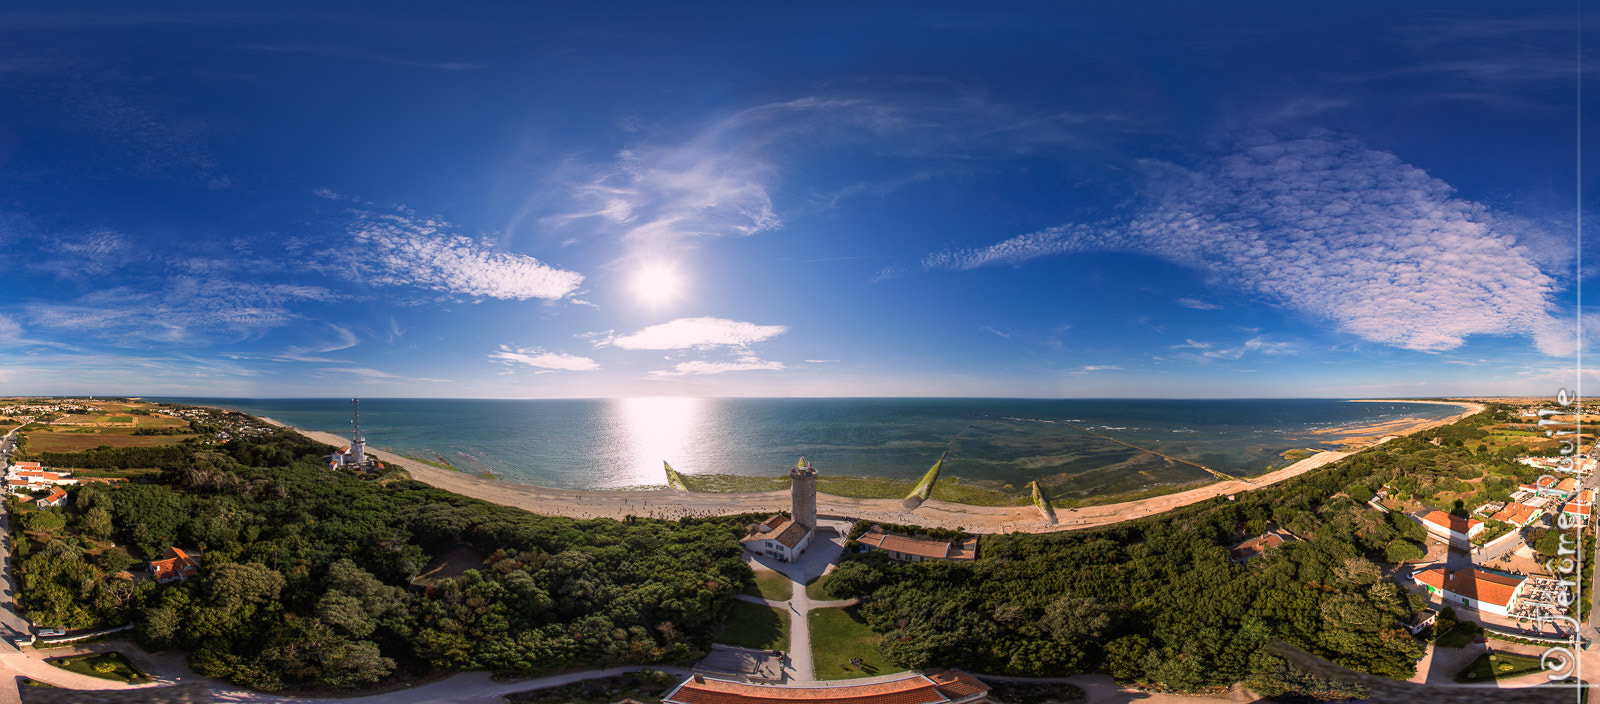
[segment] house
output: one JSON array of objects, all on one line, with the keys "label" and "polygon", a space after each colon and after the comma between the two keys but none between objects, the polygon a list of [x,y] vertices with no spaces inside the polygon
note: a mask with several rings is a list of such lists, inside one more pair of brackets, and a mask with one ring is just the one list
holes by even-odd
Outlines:
[{"label": "house", "polygon": [[1593,516],[1594,489],[1584,489],[1574,498],[1566,503],[1562,509],[1562,513],[1576,516],[1580,521],[1587,523]]},{"label": "house", "polygon": [[785,562],[794,561],[809,545],[812,534],[811,528],[780,514],[775,514],[762,523],[747,527],[748,535],[740,541],[746,550],[773,557]]},{"label": "house", "polygon": [[1277,547],[1286,542],[1297,539],[1292,535],[1287,533],[1274,530],[1244,541],[1230,548],[1230,561],[1237,563],[1243,563],[1253,558],[1261,556],[1269,549]]},{"label": "house", "polygon": [[160,583],[185,580],[196,575],[201,565],[201,555],[199,551],[187,551],[177,548],[169,548],[157,559],[149,562],[148,569],[153,578]]},{"label": "house", "polygon": [[59,487],[55,487],[44,497],[40,498],[36,501],[36,505],[41,509],[63,506],[67,501],[67,492]]},{"label": "house", "polygon": [[962,671],[950,669],[931,673],[908,672],[897,679],[860,684],[820,682],[786,685],[765,685],[710,678],[700,674],[694,674],[669,692],[663,699],[664,704],[796,704],[800,702],[815,704],[967,704],[985,701],[990,687],[976,678]]},{"label": "house", "polygon": [[1439,614],[1435,609],[1423,609],[1407,621],[1401,623],[1413,636],[1417,635],[1424,629],[1436,621]]},{"label": "house", "polygon": [[1513,610],[1526,582],[1526,578],[1478,568],[1452,570],[1442,565],[1436,565],[1413,573],[1413,580],[1426,588],[1429,593],[1439,597],[1445,604],[1458,604],[1486,613],[1505,616]]},{"label": "house", "polygon": [[1476,519],[1458,517],[1442,511],[1435,510],[1416,518],[1429,534],[1452,545],[1470,545],[1470,540],[1484,529],[1485,523]]},{"label": "house", "polygon": [[42,469],[40,462],[28,462],[13,462],[9,471],[22,470],[32,470],[36,471]]},{"label": "house", "polygon": [[1518,527],[1526,526],[1543,513],[1542,509],[1522,503],[1512,503],[1493,515],[1490,519],[1509,523]]},{"label": "house", "polygon": [[864,551],[877,550],[885,551],[891,559],[910,562],[919,562],[925,560],[975,560],[978,540],[975,536],[963,539],[959,544],[920,537],[911,537],[887,532],[879,525],[872,525],[858,540]]}]

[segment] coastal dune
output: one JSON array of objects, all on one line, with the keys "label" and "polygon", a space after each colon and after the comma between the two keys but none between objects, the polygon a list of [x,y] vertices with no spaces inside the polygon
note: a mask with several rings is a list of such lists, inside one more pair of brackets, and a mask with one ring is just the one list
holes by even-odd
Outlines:
[{"label": "coastal dune", "polygon": [[[1215,497],[1253,490],[1295,477],[1343,458],[1355,451],[1324,451],[1267,474],[1246,480],[1226,480],[1163,496],[1071,510],[1057,509],[1058,524],[1047,523],[1034,506],[976,506],[929,499],[914,510],[905,510],[900,499],[861,499],[818,493],[818,513],[876,521],[961,529],[975,533],[1029,532],[1040,533],[1084,529],[1152,515]],[[668,488],[618,491],[573,490],[543,487],[484,478],[437,467],[369,446],[367,452],[385,463],[405,468],[413,478],[444,490],[540,514],[582,518],[623,518],[629,515],[664,519],[772,512],[789,509],[788,490],[745,493],[679,493]],[[1407,435],[1454,422],[1485,410],[1483,405],[1467,402],[1428,402],[1462,406],[1464,413],[1436,421],[1415,420],[1403,427],[1384,426],[1385,435]],[[303,430],[263,417],[264,421],[336,447],[348,444],[348,439],[330,433]]]}]

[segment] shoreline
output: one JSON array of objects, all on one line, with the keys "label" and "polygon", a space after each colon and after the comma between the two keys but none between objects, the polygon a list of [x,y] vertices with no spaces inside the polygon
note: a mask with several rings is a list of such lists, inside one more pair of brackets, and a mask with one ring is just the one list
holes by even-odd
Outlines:
[{"label": "shoreline", "polygon": [[[1222,481],[1162,496],[1074,509],[1057,509],[1058,524],[1047,523],[1035,506],[977,506],[930,499],[914,510],[905,510],[900,499],[862,499],[817,493],[818,514],[901,524],[956,529],[978,534],[1018,532],[1044,533],[1086,529],[1154,515],[1216,497],[1269,486],[1345,458],[1358,450],[1325,450],[1285,467],[1245,480]],[[788,490],[745,493],[680,493],[667,487],[621,491],[559,489],[484,478],[444,469],[369,446],[366,451],[385,463],[406,469],[414,479],[446,491],[539,514],[581,519],[647,517],[667,520],[748,513],[772,513],[790,508]],[[1364,398],[1358,402],[1430,403],[1462,406],[1465,412],[1443,419],[1420,422],[1391,434],[1399,437],[1455,422],[1485,409],[1485,405],[1469,402],[1421,402]],[[291,430],[336,448],[349,443],[346,438],[330,433],[300,429],[264,416],[255,416],[266,423]]]}]

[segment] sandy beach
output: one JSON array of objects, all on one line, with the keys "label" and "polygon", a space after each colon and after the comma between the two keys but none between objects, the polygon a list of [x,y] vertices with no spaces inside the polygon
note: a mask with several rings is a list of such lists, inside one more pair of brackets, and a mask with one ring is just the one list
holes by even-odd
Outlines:
[{"label": "sandy beach", "polygon": [[[1223,481],[1163,496],[1073,510],[1057,509],[1058,524],[1049,524],[1034,506],[989,507],[929,500],[913,511],[904,510],[899,499],[862,499],[819,494],[817,500],[819,513],[861,519],[967,530],[976,533],[1026,532],[1043,533],[1089,528],[1152,515],[1219,496],[1248,491],[1280,482],[1346,457],[1354,451],[1323,451],[1276,471],[1246,480]],[[578,518],[622,518],[629,515],[667,519],[702,516],[773,512],[790,508],[787,490],[755,493],[702,493],[682,494],[668,488],[626,491],[592,491],[549,488],[479,477],[436,467],[369,446],[367,451],[383,462],[405,468],[415,479],[452,492],[537,513]],[[1479,403],[1455,402],[1467,411],[1435,422],[1415,419],[1408,425],[1383,424],[1384,435],[1406,435],[1453,422],[1485,409]],[[333,434],[292,428],[307,437],[337,447],[349,444],[347,439]],[[263,421],[282,427],[292,427],[263,416]]]}]

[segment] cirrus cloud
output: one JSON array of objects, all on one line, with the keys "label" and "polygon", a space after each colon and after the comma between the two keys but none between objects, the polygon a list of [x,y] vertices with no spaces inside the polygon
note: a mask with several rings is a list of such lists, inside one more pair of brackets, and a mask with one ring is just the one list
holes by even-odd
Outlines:
[{"label": "cirrus cloud", "polygon": [[541,348],[516,348],[506,345],[501,345],[498,351],[488,354],[489,358],[510,364],[519,364],[534,367],[544,371],[591,371],[600,369],[600,365],[595,360],[585,357],[563,353],[546,351]]},{"label": "cirrus cloud", "polygon": [[[1570,354],[1577,345],[1553,298],[1558,282],[1540,268],[1536,255],[1522,242],[1543,236],[1477,202],[1458,198],[1450,185],[1389,153],[1370,149],[1351,138],[1322,134],[1299,139],[1253,138],[1240,143],[1236,151],[1193,170],[1171,167],[1157,176],[1153,203],[1128,218],[1091,224],[1068,224],[1016,236],[987,246],[934,251],[919,262],[922,270],[967,270],[996,265],[1019,265],[1042,257],[1096,251],[1127,251],[1151,255],[1200,270],[1213,284],[1239,288],[1295,310],[1328,320],[1347,332],[1372,341],[1410,350],[1439,351],[1456,348],[1474,334],[1516,334],[1531,337],[1541,351],[1554,356]],[[880,280],[901,273],[893,267],[880,274]]]}]

